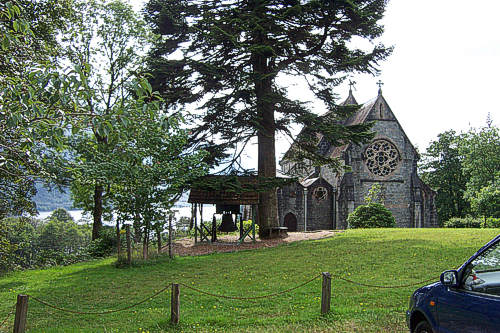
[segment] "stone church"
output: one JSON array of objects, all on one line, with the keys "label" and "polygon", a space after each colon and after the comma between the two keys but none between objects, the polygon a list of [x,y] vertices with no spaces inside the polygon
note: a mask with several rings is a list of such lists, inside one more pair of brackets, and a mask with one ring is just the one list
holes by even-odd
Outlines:
[{"label": "stone church", "polygon": [[[299,181],[278,189],[278,212],[280,225],[288,227],[290,231],[306,231],[326,229],[348,229],[347,217],[356,207],[365,203],[364,198],[375,182],[381,184],[385,207],[393,213],[398,227],[418,228],[439,226],[434,202],[435,192],[417,176],[417,163],[419,156],[379,89],[378,97],[362,105],[356,113],[344,121],[345,125],[359,124],[368,121],[376,121],[372,129],[376,134],[371,142],[361,146],[350,144],[339,147],[332,147],[319,133],[318,150],[326,156],[336,157],[351,168],[349,172],[336,173],[326,166],[299,170],[294,163],[286,160],[286,155],[280,162],[281,172],[298,177]],[[342,105],[358,104],[351,91]]]}]

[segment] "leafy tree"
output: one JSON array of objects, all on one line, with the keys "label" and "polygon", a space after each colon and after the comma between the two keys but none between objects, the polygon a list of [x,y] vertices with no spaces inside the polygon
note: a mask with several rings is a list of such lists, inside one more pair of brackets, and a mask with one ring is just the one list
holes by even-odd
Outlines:
[{"label": "leafy tree", "polygon": [[422,162],[419,166],[422,175],[422,179],[434,189],[437,193],[435,203],[437,208],[438,218],[442,223],[453,217],[465,217],[470,211],[470,204],[464,197],[469,178],[468,173],[462,166],[463,156],[460,149],[463,139],[463,135],[457,134],[454,130],[449,130],[438,135],[438,139],[431,143],[424,154]]},{"label": "leafy tree", "polygon": [[[296,143],[295,157],[297,161],[307,158],[318,164],[329,164],[339,168],[338,160],[325,158],[319,155],[316,149],[316,133],[321,132],[329,143],[338,146],[349,141],[359,143],[371,137],[370,123],[345,128],[340,121],[356,110],[353,106],[341,107],[335,103],[334,88],[351,72],[376,73],[377,62],[386,58],[391,50],[379,44],[370,51],[358,50],[349,43],[354,37],[373,41],[383,33],[383,27],[378,23],[385,10],[386,0],[327,1],[271,0],[217,1],[199,0],[150,0],[146,7],[146,18],[156,32],[164,36],[150,53],[154,87],[170,99],[181,102],[200,101],[203,114],[195,114],[192,142],[195,147],[202,147],[211,153],[206,159],[216,166],[229,158],[232,162],[224,171],[242,169],[240,162],[241,153],[251,138],[258,137],[258,174],[261,180],[276,177],[275,135],[278,131],[290,135],[292,124],[305,125],[304,129]],[[325,104],[328,113],[322,118],[312,112],[308,104],[290,97],[282,79],[291,80],[290,76],[303,78],[312,93]],[[258,214],[261,237],[270,236],[270,227],[277,225],[276,192],[272,189],[261,193]],[[179,59],[179,49],[184,57]]]},{"label": "leafy tree", "polygon": [[188,184],[207,173],[207,167],[202,161],[205,155],[203,151],[192,153],[186,149],[188,137],[187,131],[180,128],[182,119],[177,115],[164,115],[161,111],[144,113],[133,122],[132,121],[126,132],[127,138],[120,147],[122,154],[115,159],[114,164],[117,168],[115,172],[119,177],[113,177],[115,187],[112,202],[120,220],[135,220],[136,234],[141,227],[143,236],[144,257],[147,257],[147,251],[151,231],[161,232],[164,228],[170,210]]},{"label": "leafy tree", "polygon": [[69,221],[74,222],[74,220],[72,216],[70,215],[68,211],[67,211],[63,208],[59,208],[55,210],[54,210],[50,216],[49,215],[49,220],[55,220],[53,219],[63,222],[67,222]]},{"label": "leafy tree", "polygon": [[64,1],[55,4],[48,0],[33,1],[21,0],[0,2],[0,133],[0,217],[12,214],[34,213],[36,208],[30,198],[36,193],[34,178],[49,180],[55,179],[60,176],[56,166],[59,159],[47,148],[59,145],[62,135],[61,122],[74,108],[68,106],[67,89],[78,85],[75,81],[61,77],[52,64],[55,58],[50,57],[56,53],[56,36],[66,24],[71,12]]},{"label": "leafy tree", "polygon": [[471,201],[473,210],[478,216],[500,218],[500,186],[497,184],[493,184],[495,185],[486,186],[481,189]]},{"label": "leafy tree", "polygon": [[75,97],[77,103],[90,117],[86,120],[87,130],[72,134],[71,145],[75,162],[72,167],[73,180],[71,189],[76,206],[93,213],[93,229],[92,238],[97,239],[102,225],[102,217],[104,212],[110,213],[110,205],[105,202],[110,195],[111,185],[109,180],[114,176],[106,165],[113,162],[115,152],[119,152],[122,133],[116,129],[119,124],[128,124],[128,112],[137,105],[134,101],[134,86],[143,81],[137,80],[137,75],[141,70],[141,57],[138,51],[145,43],[149,36],[144,24],[130,6],[118,0],[108,2],[100,1],[78,2],[78,16],[72,28],[72,34],[68,36],[66,54],[71,63],[79,68],[85,94]]},{"label": "leafy tree", "polygon": [[462,165],[465,175],[468,175],[467,188],[465,195],[467,199],[471,200],[480,192],[483,187],[500,183],[500,134],[498,128],[492,125],[478,129],[470,129],[464,136],[459,146],[460,152],[463,157]]}]

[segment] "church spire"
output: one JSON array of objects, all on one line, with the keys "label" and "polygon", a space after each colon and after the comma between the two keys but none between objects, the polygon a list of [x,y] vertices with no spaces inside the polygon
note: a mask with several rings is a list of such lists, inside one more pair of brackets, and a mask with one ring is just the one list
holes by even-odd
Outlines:
[{"label": "church spire", "polygon": [[358,104],[354,96],[353,95],[352,90],[356,83],[357,82],[353,81],[349,80],[349,86],[350,86],[349,90],[349,94],[347,98],[341,105],[356,105]]}]

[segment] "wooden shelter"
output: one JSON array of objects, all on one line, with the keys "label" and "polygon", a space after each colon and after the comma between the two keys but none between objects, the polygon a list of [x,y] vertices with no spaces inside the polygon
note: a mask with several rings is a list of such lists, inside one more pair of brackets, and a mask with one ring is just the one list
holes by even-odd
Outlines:
[{"label": "wooden shelter", "polygon": [[[243,242],[246,237],[250,237],[255,243],[256,206],[259,202],[259,195],[256,189],[258,185],[258,180],[256,176],[240,176],[230,175],[226,176],[210,175],[201,178],[192,185],[190,192],[188,202],[192,204],[192,220],[195,230],[195,243],[198,243],[198,234],[201,241],[215,242],[217,239],[217,227],[215,213],[212,218],[212,222],[211,226],[207,226],[203,221],[203,204],[214,204],[217,206],[216,213],[229,212],[235,215],[236,222],[239,216],[239,227],[240,235],[238,243]],[[248,205],[252,207],[252,225],[244,231],[242,215],[240,209],[240,205]],[[198,210],[200,214],[200,222],[198,225]]]}]

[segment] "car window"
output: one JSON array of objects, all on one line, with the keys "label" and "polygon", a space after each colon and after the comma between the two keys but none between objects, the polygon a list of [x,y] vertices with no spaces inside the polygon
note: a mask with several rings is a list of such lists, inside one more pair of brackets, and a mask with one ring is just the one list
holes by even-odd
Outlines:
[{"label": "car window", "polygon": [[465,271],[465,273],[463,285],[464,289],[477,292],[500,296],[500,243],[497,243],[484,252],[468,265]]}]

